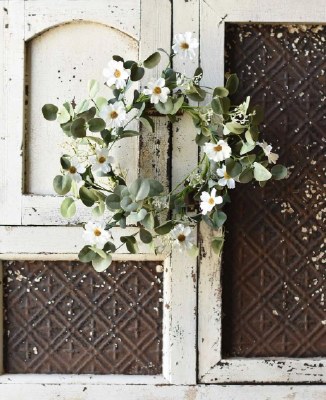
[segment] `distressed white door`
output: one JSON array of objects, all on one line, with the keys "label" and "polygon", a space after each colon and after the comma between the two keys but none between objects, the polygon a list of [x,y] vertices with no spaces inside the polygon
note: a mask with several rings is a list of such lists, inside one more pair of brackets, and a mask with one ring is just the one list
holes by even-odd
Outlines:
[{"label": "distressed white door", "polygon": [[[316,239],[304,233],[314,226],[315,238],[321,239],[321,247],[318,254],[323,254],[322,226],[318,224],[318,209],[310,215],[304,210],[306,217],[295,220],[296,212],[304,207],[308,192],[302,194],[298,205],[294,206],[297,190],[292,188],[292,207],[288,202],[277,206],[277,192],[269,191],[269,196],[276,205],[272,214],[263,219],[256,215],[256,222],[245,212],[249,201],[257,205],[263,215],[264,209],[259,204],[258,193],[247,191],[245,195],[254,197],[246,202],[240,195],[231,207],[246,209],[233,221],[234,228],[228,226],[226,230],[226,244],[236,251],[237,246],[241,248],[236,257],[249,266],[242,276],[237,275],[238,289],[243,291],[236,299],[250,326],[245,325],[240,314],[232,316],[233,326],[239,324],[238,335],[245,337],[240,344],[254,345],[255,341],[261,346],[256,352],[266,354],[265,347],[270,346],[270,356],[226,356],[223,348],[237,329],[222,334],[224,327],[222,292],[229,296],[236,295],[231,284],[223,286],[221,282],[221,261],[212,252],[209,246],[210,232],[203,228],[203,257],[199,266],[199,307],[198,311],[199,381],[205,383],[249,383],[253,382],[282,383],[326,382],[325,329],[324,286],[309,295],[311,300],[315,295],[317,315],[312,322],[304,311],[306,307],[313,307],[309,299],[304,303],[300,297],[308,295],[311,286],[324,279],[323,272],[318,279],[313,274],[324,267],[316,261],[311,243]],[[290,132],[300,132],[302,147],[300,153],[306,155],[303,163],[298,156],[289,166],[292,173],[291,180],[303,183],[305,179],[313,185],[311,175],[321,177],[324,168],[307,172],[311,165],[319,164],[318,157],[319,147],[322,143],[325,110],[324,95],[314,96],[310,104],[306,79],[313,90],[313,81],[305,69],[306,64],[312,68],[317,80],[323,75],[325,30],[326,14],[326,6],[323,0],[315,0],[308,3],[303,1],[246,1],[209,0],[201,2],[201,57],[204,73],[204,81],[207,86],[223,85],[225,65],[231,59],[235,68],[244,59],[242,67],[245,71],[243,75],[251,85],[243,94],[256,96],[259,91],[265,90],[264,100],[267,118],[279,118],[280,124],[289,128],[285,132],[289,141],[298,142]],[[293,317],[292,312],[306,320],[301,329],[307,329],[306,337],[299,339],[294,319],[287,333],[303,347],[306,342],[320,338],[320,352],[312,356],[287,357],[285,349],[283,356],[273,358],[276,341],[285,340],[281,330],[276,329]],[[299,288],[292,282],[282,282],[277,263],[283,259],[295,268],[306,268],[306,288]],[[284,289],[278,291],[286,296],[280,309],[273,308],[273,299],[270,295],[280,282]],[[269,324],[269,338],[262,344],[257,329],[264,324]],[[289,91],[290,102],[279,94],[278,84],[284,84]],[[254,264],[259,263],[259,257],[268,267],[261,277]],[[263,254],[259,248],[263,234],[271,244]],[[257,294],[257,286],[263,291],[268,281],[274,284],[264,296]],[[300,106],[291,110],[290,101],[300,103],[298,99],[305,99],[302,113]],[[288,157],[291,151],[285,139],[281,144],[288,150],[280,150],[283,157]],[[288,243],[281,248],[273,240],[274,232],[278,232],[278,240]],[[259,223],[267,229],[250,238]],[[316,133],[316,137],[301,133],[307,126]],[[294,220],[287,234],[286,228],[289,212]],[[255,301],[268,306],[260,313],[259,307],[255,307]],[[234,42],[227,43],[230,35],[226,32],[235,32]],[[289,78],[286,69],[292,58],[293,62]],[[261,49],[257,48],[261,36],[266,37]],[[321,93],[325,90],[322,83],[315,88]],[[301,50],[311,40],[311,49]],[[230,251],[224,255],[236,262]],[[291,312],[286,303],[290,301],[294,303]],[[241,225],[241,219],[248,221],[247,226]],[[273,255],[280,251],[284,253],[277,258]],[[244,354],[238,347],[233,353]],[[308,114],[309,103],[314,115]],[[229,262],[225,262],[226,268],[232,268]],[[234,237],[238,239],[238,243],[231,243]],[[310,199],[308,208],[314,209]],[[280,313],[284,313],[284,318],[280,322]],[[236,232],[243,228],[242,236]],[[305,163],[308,167],[299,172]],[[252,206],[247,213],[255,212]],[[276,134],[270,140],[278,140]],[[302,172],[302,178],[294,176]],[[288,285],[293,292],[290,296]],[[308,336],[313,329],[314,335]],[[233,236],[228,236],[233,229]]]}]

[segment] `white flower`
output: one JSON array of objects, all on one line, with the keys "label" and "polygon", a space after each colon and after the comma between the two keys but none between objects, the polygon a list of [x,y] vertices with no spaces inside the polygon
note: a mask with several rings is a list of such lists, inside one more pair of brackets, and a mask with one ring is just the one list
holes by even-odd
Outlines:
[{"label": "white flower", "polygon": [[108,149],[99,149],[101,150],[96,150],[96,155],[90,157],[90,161],[93,165],[92,166],[92,172],[101,172],[105,174],[111,171],[111,165],[114,161],[113,157],[108,155],[109,151]]},{"label": "white flower", "polygon": [[95,222],[89,221],[85,226],[85,230],[83,233],[83,238],[87,244],[92,245],[94,245],[101,250],[111,237],[111,235],[108,230],[104,230],[105,226],[105,222]]},{"label": "white flower", "polygon": [[78,183],[82,181],[82,178],[80,174],[83,174],[86,170],[87,169],[83,166],[82,166],[77,157],[73,157],[70,161],[70,166],[68,170],[68,174],[72,179],[74,181]]},{"label": "white flower", "polygon": [[200,206],[203,215],[205,215],[212,210],[216,204],[220,204],[224,201],[223,200],[222,196],[216,196],[216,190],[217,189],[213,188],[210,195],[208,192],[203,192],[200,197],[201,201]]},{"label": "white flower", "polygon": [[235,187],[235,181],[226,171],[226,166],[224,165],[223,164],[222,168],[218,168],[216,172],[217,172],[217,174],[221,179],[218,180],[218,184],[221,186],[226,186],[230,189],[236,188]]},{"label": "white flower", "polygon": [[209,159],[218,162],[222,161],[230,157],[232,152],[231,148],[230,147],[227,142],[223,140],[219,140],[216,144],[212,143],[205,143],[204,147],[204,151],[207,155]]},{"label": "white flower", "polygon": [[185,58],[193,59],[195,57],[195,53],[194,49],[198,48],[199,44],[197,39],[196,38],[192,38],[192,33],[190,32],[186,32],[183,34],[176,34],[174,38],[174,43],[172,47],[173,50],[175,54],[180,54]]},{"label": "white flower", "polygon": [[126,85],[126,81],[129,77],[130,71],[125,69],[123,66],[123,62],[120,61],[110,60],[108,64],[108,67],[103,69],[103,75],[107,78],[106,82],[108,86],[116,85],[114,86],[118,89],[123,89]]},{"label": "white flower", "polygon": [[126,118],[126,112],[124,104],[120,101],[117,102],[113,104],[104,104],[101,108],[99,115],[101,118],[105,120],[108,128],[111,129],[119,127],[121,127]]},{"label": "white flower", "polygon": [[168,100],[168,95],[170,92],[169,88],[165,87],[165,80],[164,78],[160,78],[155,82],[149,82],[143,92],[145,95],[149,95],[151,96],[150,101],[151,103],[156,104],[159,102],[164,103]]},{"label": "white flower", "polygon": [[276,164],[277,160],[278,160],[279,156],[278,154],[274,153],[271,152],[272,148],[272,146],[268,144],[264,141],[261,143],[257,142],[257,143],[263,150],[268,159],[268,162],[271,163]]},{"label": "white flower", "polygon": [[192,248],[194,245],[191,241],[191,228],[188,226],[184,226],[183,224],[179,224],[174,227],[170,233],[171,237],[173,241],[173,245],[179,248],[180,251],[188,250]]}]

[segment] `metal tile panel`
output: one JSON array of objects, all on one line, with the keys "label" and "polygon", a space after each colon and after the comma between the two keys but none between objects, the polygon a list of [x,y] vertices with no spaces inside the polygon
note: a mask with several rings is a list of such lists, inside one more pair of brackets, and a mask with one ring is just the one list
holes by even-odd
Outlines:
[{"label": "metal tile panel", "polygon": [[263,189],[249,185],[241,185],[231,193],[232,203],[228,210],[228,217],[226,244],[223,259],[223,351],[225,357],[261,357],[276,356],[299,357],[326,356],[326,328],[325,285],[326,281],[325,260],[325,155],[326,107],[325,73],[326,69],[325,52],[326,28],[314,26],[241,25],[229,23],[226,30],[226,70],[238,73],[242,85],[235,100],[239,101],[252,94],[253,102],[264,104],[266,125],[261,127],[267,142],[275,144],[273,150],[280,153],[280,161],[289,167],[292,175],[285,181],[271,182]]},{"label": "metal tile panel", "polygon": [[71,261],[5,261],[4,266],[4,297],[5,323],[4,364],[6,373],[64,373],[81,374],[85,373],[100,374],[160,374],[162,369],[162,296],[163,274],[156,272],[157,261],[129,262],[114,262],[106,272],[96,273],[90,265]]}]

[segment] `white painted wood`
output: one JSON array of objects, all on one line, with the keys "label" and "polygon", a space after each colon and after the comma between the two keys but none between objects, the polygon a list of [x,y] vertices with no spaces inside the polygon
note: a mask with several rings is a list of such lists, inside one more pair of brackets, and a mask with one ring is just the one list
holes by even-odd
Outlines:
[{"label": "white painted wood", "polygon": [[0,140],[0,223],[5,224],[20,224],[21,218],[21,205],[22,171],[23,121],[24,65],[24,4],[21,0],[1,1],[0,19],[1,25],[1,51],[0,62],[1,74],[0,99],[1,105],[0,123],[1,129]]},{"label": "white painted wood", "polygon": [[[273,385],[265,386],[254,386],[250,385],[244,386],[233,385],[229,386],[204,385],[192,386],[157,385],[148,385],[136,384],[126,385],[66,384],[67,383],[46,385],[38,384],[34,384],[32,379],[30,385],[16,383],[13,376],[13,382],[0,385],[0,397],[6,400],[23,400],[38,399],[63,400],[149,400],[249,400],[325,400],[326,396],[325,387],[316,385],[312,386],[305,385],[297,386],[277,386]],[[15,390],[12,389],[15,384]]]},{"label": "white painted wood", "polygon": [[[198,349],[199,381],[203,383],[280,382],[326,382],[326,359],[319,358],[311,359],[294,359],[284,358],[256,359],[236,358],[222,359],[221,348],[221,318],[222,312],[221,305],[220,260],[210,249],[210,241],[212,233],[205,227],[201,227],[201,238],[202,244],[199,277],[198,314]],[[202,66],[205,72],[203,81],[206,86],[224,85],[224,34],[226,22],[287,22],[326,23],[326,9],[324,0],[314,0],[308,3],[292,0],[286,2],[279,0],[271,2],[267,0],[201,0],[200,16],[201,24],[200,30]],[[309,392],[308,398],[314,398]]]}]

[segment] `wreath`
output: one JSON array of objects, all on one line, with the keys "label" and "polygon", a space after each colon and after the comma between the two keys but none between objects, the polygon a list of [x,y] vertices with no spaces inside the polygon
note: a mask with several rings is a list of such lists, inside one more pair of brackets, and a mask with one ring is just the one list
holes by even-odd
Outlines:
[{"label": "wreath", "polygon": [[[227,74],[225,87],[210,88],[201,86],[203,71],[199,66],[191,78],[173,69],[172,62],[174,57],[193,58],[199,42],[189,32],[175,35],[171,52],[160,49],[143,61],[125,60],[117,55],[112,57],[103,73],[106,80],[105,85],[110,88],[110,98],[99,97],[100,85],[95,79],[88,82],[88,98],[77,104],[73,101],[64,103],[61,107],[46,103],[42,109],[43,116],[50,121],[56,120],[67,137],[67,154],[60,156],[61,174],[54,178],[53,185],[56,192],[65,197],[61,205],[61,213],[66,219],[75,216],[77,203],[92,208],[93,220],[84,225],[83,237],[86,243],[79,253],[79,259],[83,262],[91,262],[96,271],[102,272],[112,263],[112,255],[124,244],[130,253],[137,253],[140,241],[150,246],[156,252],[162,252],[162,248],[174,246],[197,257],[198,249],[195,241],[194,228],[202,221],[215,231],[211,241],[212,249],[219,254],[223,245],[224,237],[223,225],[228,217],[222,209],[230,200],[229,192],[237,185],[256,181],[263,187],[269,179],[279,180],[287,177],[288,173],[284,166],[277,164],[278,155],[272,152],[272,146],[261,139],[259,126],[263,117],[261,106],[251,104],[249,96],[240,105],[231,104],[230,96],[237,91],[239,80],[235,74]],[[112,147],[120,140],[140,135],[142,131],[154,131],[153,108],[158,115],[166,116],[173,123],[184,114],[190,114],[197,132],[194,140],[200,148],[201,157],[198,165],[170,191],[166,191],[161,182],[150,177],[138,177],[133,183],[127,180],[127,171],[123,171],[112,155]],[[142,90],[134,90],[134,82],[143,79],[146,71],[155,67],[161,62],[161,55],[167,57],[168,63],[158,79],[151,79]],[[134,234],[121,236],[118,247],[112,240],[112,228],[119,227],[124,229],[129,225],[136,227]],[[135,123],[138,129],[130,129]]]}]

